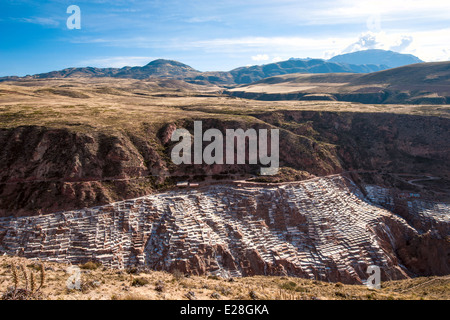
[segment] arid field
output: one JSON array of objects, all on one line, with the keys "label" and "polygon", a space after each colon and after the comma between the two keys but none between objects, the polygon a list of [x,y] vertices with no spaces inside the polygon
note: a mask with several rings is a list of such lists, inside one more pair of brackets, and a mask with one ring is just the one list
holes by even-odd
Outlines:
[{"label": "arid field", "polygon": [[[137,273],[133,270],[120,271],[106,270],[92,263],[88,263],[80,266],[82,273],[80,290],[67,288],[67,281],[71,275],[67,271],[68,265],[45,262],[45,279],[43,287],[34,297],[39,299],[58,300],[442,300],[450,300],[450,277],[437,277],[419,278],[407,280],[383,282],[381,289],[370,289],[362,285],[348,285],[287,277],[271,277],[259,276],[233,279],[232,281],[215,277],[185,276],[178,273],[174,274],[152,271]],[[22,258],[0,257],[0,294],[5,293],[9,287],[14,287],[11,265],[17,265],[20,281],[17,289],[24,288],[24,280],[20,266],[24,266],[27,273],[34,272],[39,283],[39,262],[32,261]]]},{"label": "arid field", "polygon": [[71,79],[22,80],[17,82],[0,82],[0,96],[1,124],[3,128],[25,125],[38,125],[58,128],[65,127],[77,130],[93,128],[103,130],[108,128],[117,130],[134,128],[143,123],[159,123],[188,118],[195,119],[217,117],[224,119],[241,119],[246,116],[255,121],[254,114],[282,111],[297,111],[386,113],[450,117],[450,107],[446,105],[388,105],[327,101],[263,101],[232,98],[220,94],[219,88],[198,86],[175,80],[145,80],[96,78],[83,80]]}]

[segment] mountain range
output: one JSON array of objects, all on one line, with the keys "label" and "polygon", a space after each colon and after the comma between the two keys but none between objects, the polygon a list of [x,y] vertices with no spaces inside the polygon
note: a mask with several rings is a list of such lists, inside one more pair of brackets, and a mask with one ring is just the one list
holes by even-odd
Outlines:
[{"label": "mountain range", "polygon": [[[92,77],[105,77],[139,79],[146,79],[156,77],[183,80],[189,83],[204,85],[233,86],[252,83],[265,78],[286,74],[299,73],[325,74],[330,73],[368,73],[380,71],[394,67],[422,61],[416,57],[383,50],[367,50],[359,52],[337,56],[329,60],[317,59],[295,59],[263,65],[247,66],[234,69],[228,72],[202,72],[178,61],[159,59],[141,67],[105,68],[86,67],[78,68],[70,68],[24,77],[35,79]],[[22,78],[16,77],[2,77],[0,81],[16,80]]]},{"label": "mountain range", "polygon": [[242,98],[262,100],[333,100],[366,103],[384,103],[397,104],[401,103],[416,104],[450,104],[450,62],[430,62],[428,63],[419,63],[366,74],[350,74],[346,73],[328,74],[288,74],[268,78],[246,85],[242,85],[225,91],[227,94]]}]

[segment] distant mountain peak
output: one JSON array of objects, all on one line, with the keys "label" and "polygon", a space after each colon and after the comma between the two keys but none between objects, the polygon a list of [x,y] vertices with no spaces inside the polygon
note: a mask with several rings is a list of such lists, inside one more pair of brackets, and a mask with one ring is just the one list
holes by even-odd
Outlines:
[{"label": "distant mountain peak", "polygon": [[366,49],[368,50],[357,51],[355,52],[338,55],[328,60],[331,62],[352,64],[361,65],[373,64],[374,65],[385,65],[392,68],[403,66],[416,63],[420,63],[425,62],[415,56],[410,54],[404,54],[388,50],[376,49]]},{"label": "distant mountain peak", "polygon": [[194,70],[192,71],[196,71],[196,70],[188,65],[185,64],[178,61],[165,59],[158,59],[153,61],[152,61],[145,66],[146,67],[158,67],[162,66],[179,67]]}]

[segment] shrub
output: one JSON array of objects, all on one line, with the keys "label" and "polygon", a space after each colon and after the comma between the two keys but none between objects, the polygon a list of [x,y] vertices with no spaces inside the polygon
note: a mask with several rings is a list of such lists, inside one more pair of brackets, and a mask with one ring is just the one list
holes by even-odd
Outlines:
[{"label": "shrub", "polygon": [[140,271],[136,268],[129,268],[125,271],[129,274],[138,274],[139,272]]},{"label": "shrub", "polygon": [[214,292],[209,296],[213,299],[216,299],[217,300],[221,298],[220,294],[216,293],[218,292]]},{"label": "shrub", "polygon": [[252,300],[259,300],[259,297],[255,291],[251,291],[250,290],[249,295]]},{"label": "shrub", "polygon": [[376,294],[372,292],[372,293],[366,295],[366,297],[368,300],[372,300],[376,299]]},{"label": "shrub", "polygon": [[[32,270],[28,275],[26,268],[22,264],[20,267],[20,272],[15,265],[11,265],[11,270],[13,283],[13,287],[8,288],[2,297],[2,300],[33,300],[41,298],[40,290],[43,286],[46,280],[45,273],[45,269],[42,263],[39,267],[40,276],[39,277],[39,285],[40,286],[36,287],[36,279]],[[24,286],[23,289],[19,287],[21,274],[23,278]]]},{"label": "shrub", "polygon": [[137,287],[139,287],[147,285],[150,282],[146,279],[141,277],[139,278],[134,278],[132,281],[131,285]]},{"label": "shrub", "polygon": [[179,270],[174,270],[173,272],[173,276],[175,280],[179,281],[183,279],[184,278],[184,274]]},{"label": "shrub", "polygon": [[348,296],[348,295],[342,292],[336,291],[335,294],[335,296],[342,298],[347,298]]},{"label": "shrub", "polygon": [[215,289],[222,294],[222,295],[227,296],[232,293],[231,289],[220,286],[216,286]]},{"label": "shrub", "polygon": [[101,266],[102,266],[102,264],[98,262],[89,261],[79,267],[84,270],[95,270]]},{"label": "shrub", "polygon": [[163,292],[165,289],[165,285],[163,281],[159,280],[156,283],[155,287],[155,291],[159,292]]},{"label": "shrub", "polygon": [[189,300],[197,300],[197,296],[196,298],[195,292],[191,291],[189,291],[189,292],[185,294],[185,297]]},{"label": "shrub", "polygon": [[297,286],[297,284],[293,281],[289,281],[287,282],[286,282],[280,285],[280,288],[285,290],[289,290],[293,291],[296,290]]}]

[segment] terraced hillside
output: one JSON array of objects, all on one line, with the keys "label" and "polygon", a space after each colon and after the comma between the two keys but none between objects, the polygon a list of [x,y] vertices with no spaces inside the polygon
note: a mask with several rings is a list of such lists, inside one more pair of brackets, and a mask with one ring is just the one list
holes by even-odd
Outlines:
[{"label": "terraced hillside", "polygon": [[[450,252],[449,217],[450,204],[441,204],[443,214],[432,208],[426,218],[435,226],[425,236],[409,225],[408,221],[370,202],[349,179],[338,176],[296,183],[270,186],[248,184],[240,185],[221,185],[189,191],[177,191],[153,195],[100,207],[29,218],[4,218],[0,220],[1,250],[10,254],[65,263],[101,262],[105,266],[116,268],[146,267],[152,270],[179,271],[190,274],[204,275],[211,274],[227,278],[257,275],[286,275],[314,279],[347,283],[362,283],[368,276],[365,272],[369,265],[380,266],[383,280],[396,280],[419,275],[446,274],[450,271],[447,258]],[[412,242],[417,247],[415,252],[411,250]]]}]

